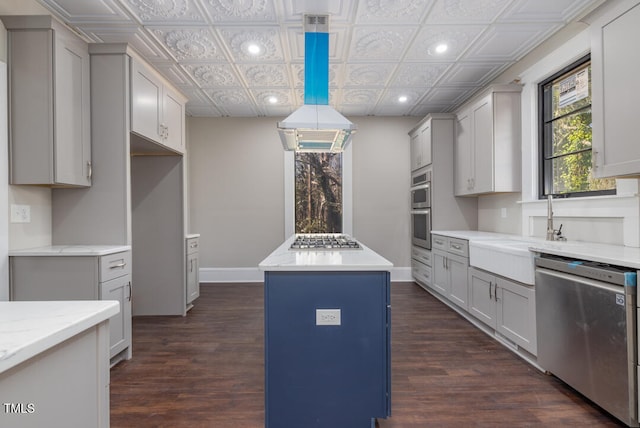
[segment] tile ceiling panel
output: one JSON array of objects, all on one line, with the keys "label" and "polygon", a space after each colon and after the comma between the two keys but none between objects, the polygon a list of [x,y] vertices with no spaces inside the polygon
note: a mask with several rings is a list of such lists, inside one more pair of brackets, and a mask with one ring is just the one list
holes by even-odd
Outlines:
[{"label": "tile ceiling panel", "polygon": [[[187,113],[196,116],[286,116],[304,103],[304,41],[303,14],[329,14],[329,102],[345,115],[404,115],[421,116],[429,112],[451,112],[499,74],[565,25],[589,12],[604,0],[37,0],[61,20],[73,27],[90,42],[129,43],[188,97]],[[435,48],[446,42],[446,49],[440,52]]]}]

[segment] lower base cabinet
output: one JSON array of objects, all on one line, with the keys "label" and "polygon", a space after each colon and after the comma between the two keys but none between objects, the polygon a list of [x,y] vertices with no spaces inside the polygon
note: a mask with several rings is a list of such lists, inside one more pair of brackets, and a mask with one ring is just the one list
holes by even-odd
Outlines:
[{"label": "lower base cabinet", "polygon": [[503,278],[473,267],[469,267],[468,272],[469,296],[469,305],[468,312],[476,318],[524,349],[533,354],[537,355],[535,296],[535,291],[533,286],[522,284]]},{"label": "lower base cabinet", "polygon": [[265,276],[265,423],[266,428],[300,427],[371,428],[375,418],[385,418],[391,414],[390,297],[389,272],[368,271],[364,272],[302,272],[266,271]]},{"label": "lower base cabinet", "polygon": [[131,251],[127,251],[99,256],[70,256],[66,255],[50,256],[10,256],[10,300],[15,301],[44,300],[58,301],[63,300],[117,300],[120,305],[120,312],[109,319],[110,343],[110,356],[112,364],[124,359],[131,359],[131,327],[131,297],[132,293],[131,274]]}]

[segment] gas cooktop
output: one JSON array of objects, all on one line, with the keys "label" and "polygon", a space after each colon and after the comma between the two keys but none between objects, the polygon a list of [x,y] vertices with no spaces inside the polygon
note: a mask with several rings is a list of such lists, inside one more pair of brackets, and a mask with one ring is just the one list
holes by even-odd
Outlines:
[{"label": "gas cooktop", "polygon": [[303,235],[298,235],[290,247],[291,250],[333,250],[338,249],[342,250],[347,249],[362,249],[359,243],[355,240],[347,235],[339,234],[305,234]]}]

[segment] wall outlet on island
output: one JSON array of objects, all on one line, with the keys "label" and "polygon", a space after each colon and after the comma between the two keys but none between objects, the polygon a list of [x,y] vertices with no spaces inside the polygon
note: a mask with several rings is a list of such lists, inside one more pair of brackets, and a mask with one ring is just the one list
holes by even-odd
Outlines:
[{"label": "wall outlet on island", "polygon": [[12,223],[31,223],[30,205],[25,205],[11,204],[11,208],[10,221]]},{"label": "wall outlet on island", "polygon": [[320,326],[321,325],[341,325],[341,309],[316,309],[316,325]]}]

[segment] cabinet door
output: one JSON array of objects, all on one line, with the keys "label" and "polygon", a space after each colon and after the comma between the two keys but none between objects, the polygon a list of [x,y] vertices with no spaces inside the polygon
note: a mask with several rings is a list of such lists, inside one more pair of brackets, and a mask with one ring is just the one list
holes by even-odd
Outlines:
[{"label": "cabinet door", "polygon": [[536,325],[535,296],[533,287],[518,284],[498,277],[496,280],[498,292],[497,311],[497,321],[496,330],[523,348],[535,355],[537,354]]},{"label": "cabinet door", "polygon": [[484,323],[495,329],[496,327],[496,308],[495,295],[496,289],[495,281],[495,276],[473,268],[468,268],[468,275],[469,297],[469,313]]},{"label": "cabinet door", "polygon": [[421,163],[420,167],[430,165],[432,162],[432,152],[431,148],[432,144],[432,136],[431,121],[428,121],[420,131],[420,143],[422,156],[421,159]]},{"label": "cabinet door", "polygon": [[185,146],[185,108],[183,103],[177,93],[165,86],[163,96],[163,107],[161,129],[164,133],[164,144],[170,148],[184,154]]},{"label": "cabinet door", "polygon": [[637,4],[630,8],[631,2],[624,2],[592,24],[592,74],[593,144],[594,176],[599,177],[621,176],[640,173],[640,146],[637,142],[637,113],[634,101],[640,92],[640,83],[635,72],[640,66],[640,52],[637,48],[637,42],[640,38],[640,5]]},{"label": "cabinet door", "polygon": [[421,155],[420,150],[421,152],[420,139],[420,132],[418,129],[415,133],[410,136],[410,155],[411,169],[412,171],[418,169],[421,162]]},{"label": "cabinet door", "polygon": [[131,113],[132,117],[131,124],[132,131],[140,135],[157,142],[161,142],[161,131],[160,127],[162,114],[163,94],[163,84],[156,76],[141,63],[135,59],[132,60],[131,103]]},{"label": "cabinet door", "polygon": [[468,258],[450,254],[448,257],[447,266],[449,273],[449,279],[450,287],[449,298],[452,302],[468,311]]},{"label": "cabinet door", "polygon": [[433,257],[432,274],[432,288],[445,296],[449,296],[450,293],[449,274],[447,267],[447,254],[436,250],[432,252]]},{"label": "cabinet door", "polygon": [[491,94],[481,99],[472,109],[473,149],[473,154],[472,181],[471,185],[473,193],[483,193],[493,191],[494,158],[493,101],[493,95]]},{"label": "cabinet door", "polygon": [[55,126],[54,156],[55,182],[60,183],[87,186],[91,185],[90,106],[89,88],[90,60],[87,47],[84,42],[72,38],[63,33],[57,32],[55,42]]},{"label": "cabinet door", "polygon": [[117,300],[120,304],[120,312],[109,319],[110,341],[110,359],[131,345],[131,275],[126,275],[100,284],[100,300]]},{"label": "cabinet door", "polygon": [[454,192],[457,197],[471,193],[471,179],[473,172],[472,160],[473,156],[471,135],[471,118],[468,110],[458,114],[456,125],[456,136],[454,140]]},{"label": "cabinet door", "polygon": [[187,296],[186,300],[187,304],[192,303],[199,295],[199,267],[198,252],[187,255],[187,264],[186,268],[187,272],[187,283],[186,288]]}]

